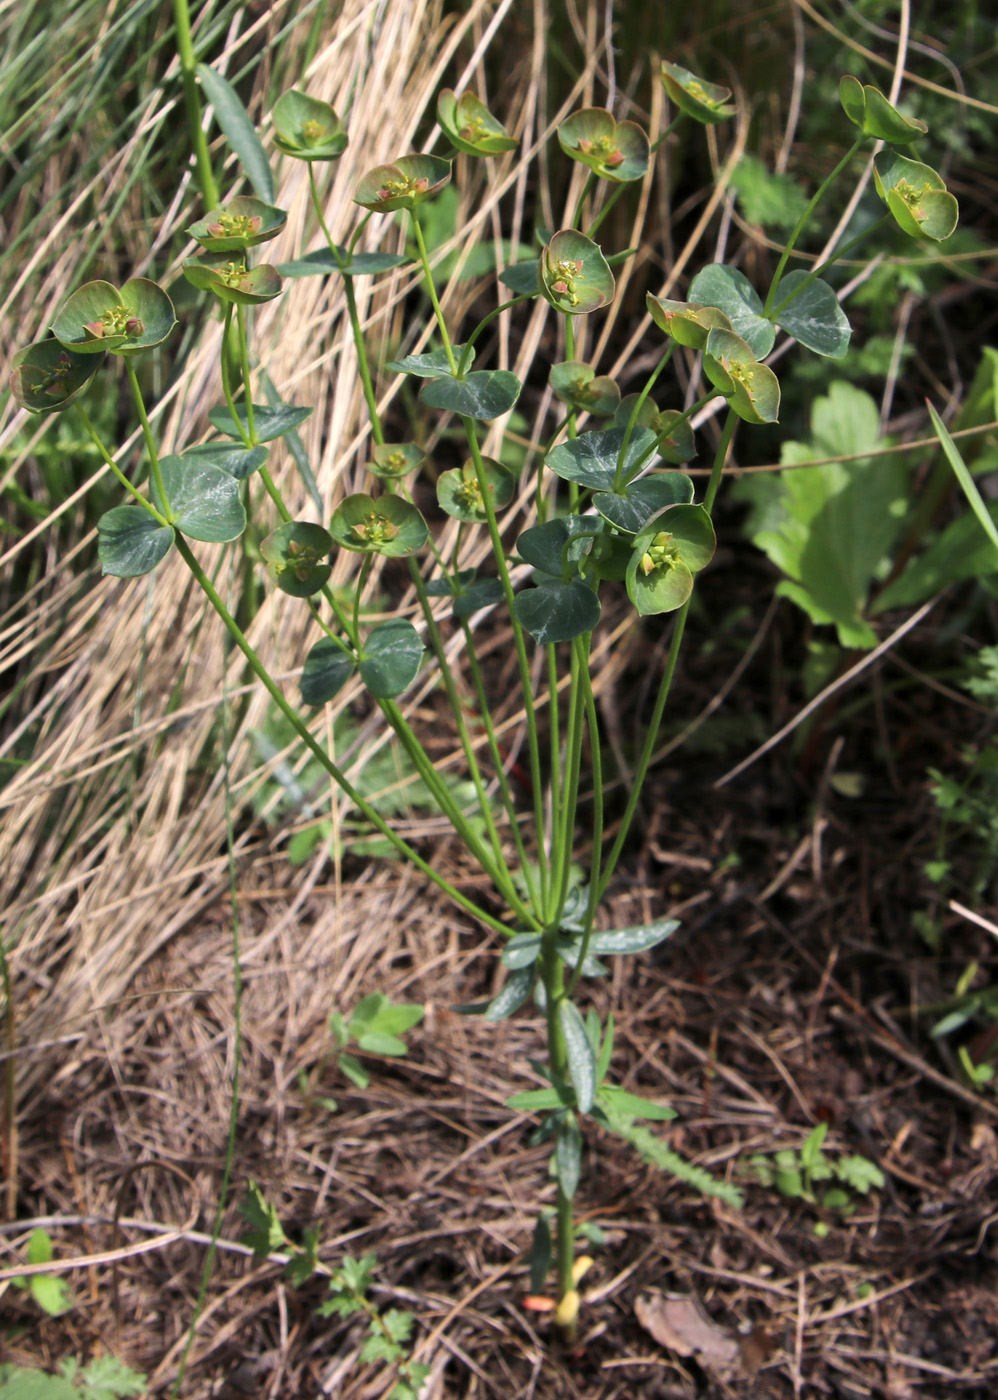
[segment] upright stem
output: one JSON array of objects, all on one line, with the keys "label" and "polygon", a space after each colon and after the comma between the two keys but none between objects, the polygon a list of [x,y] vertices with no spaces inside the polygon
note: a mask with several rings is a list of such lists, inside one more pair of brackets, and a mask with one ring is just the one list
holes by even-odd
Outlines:
[{"label": "upright stem", "polygon": [[202,124],[202,116],[196,78],[196,60],[192,40],[188,0],[173,0],[176,46],[181,70],[190,141],[195,155],[198,181],[204,203],[209,210],[215,208],[220,202],[219,192],[212,170],[206,136]]},{"label": "upright stem", "polygon": [[169,504],[161,472],[158,454],[135,370],[130,358],[123,357],[133,397],[140,420],[149,458],[151,475],[164,510],[169,511]]}]

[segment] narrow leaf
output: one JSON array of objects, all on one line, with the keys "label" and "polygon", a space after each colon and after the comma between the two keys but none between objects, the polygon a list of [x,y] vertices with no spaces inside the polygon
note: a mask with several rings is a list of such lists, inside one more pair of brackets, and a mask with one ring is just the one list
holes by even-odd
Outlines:
[{"label": "narrow leaf", "polygon": [[998,551],[998,529],[955,442],[932,404],[927,402],[930,417],[945,454],[977,519],[994,546]]},{"label": "narrow leaf", "polygon": [[679,921],[674,919],[659,919],[647,924],[603,932],[593,932],[588,949],[593,953],[606,955],[639,953],[653,948],[670,936],[679,926]]},{"label": "narrow leaf", "polygon": [[197,64],[197,72],[205,92],[213,106],[218,123],[245,172],[256,194],[268,204],[274,204],[274,191],[272,171],[255,126],[233,86],[212,68],[204,64]]},{"label": "narrow leaf", "polygon": [[555,1160],[559,1183],[565,1195],[570,1199],[574,1198],[581,1172],[581,1156],[582,1142],[580,1130],[575,1115],[570,1113],[564,1119],[559,1127],[556,1142]]},{"label": "narrow leaf", "polygon": [[596,1061],[580,1014],[573,1002],[563,1000],[559,1008],[559,1019],[566,1044],[568,1071],[571,1082],[575,1090],[579,1111],[587,1114],[593,1105],[596,1089]]}]

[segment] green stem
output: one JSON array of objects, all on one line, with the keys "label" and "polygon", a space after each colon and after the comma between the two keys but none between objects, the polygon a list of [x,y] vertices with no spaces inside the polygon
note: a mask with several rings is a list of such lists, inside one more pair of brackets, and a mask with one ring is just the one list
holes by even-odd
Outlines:
[{"label": "green stem", "polygon": [[580,228],[583,209],[586,201],[596,186],[599,177],[591,170],[581,192],[572,217],[570,228]]},{"label": "green stem", "polygon": [[584,706],[579,676],[580,668],[588,663],[588,649],[583,638],[574,640],[572,646],[569,710],[566,723],[566,746],[561,791],[553,791],[554,818],[552,834],[551,869],[552,874],[546,918],[552,924],[559,925],[569,888],[580,777]]},{"label": "green stem", "polygon": [[483,318],[471,333],[464,345],[458,368],[458,377],[464,377],[470,367],[472,350],[476,341],[491,322],[503,312],[522,302],[532,299],[532,295],[521,294],[501,304]]},{"label": "green stem", "polygon": [[452,374],[458,377],[458,366],[452,343],[439,301],[422,231],[416,211],[412,208],[409,212],[421,261],[424,271],[428,290],[438,327]]},{"label": "green stem", "polygon": [[593,800],[593,824],[589,884],[589,895],[577,960],[566,987],[565,996],[571,997],[582,974],[582,968],[588,954],[597,904],[597,893],[600,887],[603,833],[604,825],[602,759],[598,722],[587,657],[586,662],[580,669],[580,680],[582,685],[590,747]]},{"label": "green stem", "polygon": [[169,511],[169,503],[161,472],[158,454],[135,369],[129,356],[123,358],[132,394],[140,420],[150,462],[151,475],[160,499],[164,503],[164,507]]},{"label": "green stem", "polygon": [[408,860],[461,908],[489,927],[508,936],[510,931],[508,927],[471,900],[442,876],[393,830],[347,779],[342,771],[330,758],[272,678],[211,582],[200,566],[183,537],[178,535],[176,545],[185,563],[247,661],[250,667],[304,745],[363,816]]},{"label": "green stem", "polygon": [[231,372],[229,352],[233,304],[227,302],[224,315],[220,360],[220,369],[223,392],[235,428],[244,445],[248,448],[253,446],[247,429],[243,425],[237,413],[235,399],[231,383]]},{"label": "green stem", "polygon": [[802,294],[811,283],[821,276],[829,268],[846,256],[854,247],[863,242],[874,232],[887,223],[892,222],[892,216],[888,214],[883,216],[850,240],[840,248],[834,250],[824,262],[814,268],[795,288],[793,292],[786,297],[773,309],[771,316],[774,320],[798,297]]},{"label": "green stem", "polygon": [[869,138],[862,134],[853,144],[818,188],[802,213],[792,231],[777,265],[762,313],[766,317],[770,317],[779,285],[787,263],[800,236],[809,221],[811,215],[834,181]]},{"label": "green stem", "polygon": [[626,190],[628,182],[618,182],[608,197],[602,208],[594,218],[589,227],[585,232],[585,236],[594,241],[597,230]]},{"label": "green stem", "polygon": [[195,155],[198,181],[204,203],[208,209],[215,209],[220,203],[219,191],[212,171],[206,135],[202,125],[202,116],[196,78],[196,59],[193,48],[188,0],[173,0],[176,46],[181,70],[190,141]]},{"label": "green stem", "polygon": [[[126,491],[163,527],[170,527],[170,522],[128,479],[116,463],[99,436],[86,411],[80,403],[74,403],[73,407],[81,419],[88,434],[106,464]],[[160,498],[165,500],[165,496]]]},{"label": "green stem", "polygon": [[255,430],[254,406],[252,401],[248,341],[246,330],[244,307],[240,304],[236,305],[238,343],[243,385],[244,401],[246,410],[248,441],[248,446],[256,446],[258,442]]}]

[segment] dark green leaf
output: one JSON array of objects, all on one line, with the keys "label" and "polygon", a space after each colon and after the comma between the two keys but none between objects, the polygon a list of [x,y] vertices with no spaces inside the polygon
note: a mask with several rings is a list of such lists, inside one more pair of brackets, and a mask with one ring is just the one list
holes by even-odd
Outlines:
[{"label": "dark green leaf", "polygon": [[514,603],[514,609],[518,622],[541,644],[564,642],[589,632],[598,624],[601,612],[600,602],[594,590],[581,579],[576,578],[567,583],[559,579],[552,579],[518,594]]},{"label": "dark green leaf", "polygon": [[272,172],[254,123],[250,117],[236,91],[228,81],[208,65],[197,64],[197,73],[207,96],[214,108],[218,123],[258,196],[269,204],[273,204],[274,192]]},{"label": "dark green leaf", "polygon": [[245,480],[262,466],[268,457],[267,448],[260,446],[251,448],[220,442],[213,442],[186,449],[182,455],[185,460],[194,459],[199,462],[205,462],[224,471],[237,480]]},{"label": "dark green leaf", "polygon": [[300,683],[302,700],[306,704],[316,706],[324,704],[335,697],[357,667],[357,662],[330,638],[324,638],[313,646],[306,659]]},{"label": "dark green leaf", "polygon": [[502,601],[504,597],[503,586],[498,578],[477,579],[463,587],[455,596],[453,611],[454,616],[459,619],[466,619],[482,608],[492,606]]},{"label": "dark green leaf", "polygon": [[[274,407],[254,404],[254,425],[258,442],[272,441],[289,433],[311,416],[313,408],[284,404]],[[228,406],[223,404],[209,411],[209,419],[217,430],[228,437],[240,437],[248,431],[245,405],[241,402],[236,405],[239,420],[243,433],[234,425]]]},{"label": "dark green leaf", "polygon": [[[399,373],[407,373],[422,378],[435,379],[455,375],[445,350],[441,349],[425,353],[406,356],[400,359],[387,362],[384,368]],[[455,359],[460,362],[465,350],[463,345],[452,346]],[[473,362],[475,352],[472,346],[469,363]]]},{"label": "dark green leaf", "polygon": [[538,280],[539,259],[533,259],[514,264],[504,269],[499,278],[500,282],[511,290],[515,295],[540,295]]},{"label": "dark green leaf", "polygon": [[538,1218],[534,1228],[531,1251],[528,1259],[531,1293],[535,1295],[542,1293],[550,1267],[552,1256],[552,1244],[550,1228],[547,1220],[543,1215]]},{"label": "dark green leaf", "polygon": [[804,289],[783,309],[775,313],[776,323],[802,345],[820,355],[831,358],[843,358],[847,352],[851,335],[850,324],[832,288],[820,278],[808,282],[808,273],[796,270],[786,275],[779,285],[778,301],[782,302],[798,287],[806,283]]},{"label": "dark green leaf", "polygon": [[532,966],[538,959],[541,949],[542,939],[540,933],[524,933],[515,935],[507,944],[501,956],[502,962],[511,969],[520,969]]},{"label": "dark green leaf", "polygon": [[[584,433],[557,446],[547,455],[546,464],[558,476],[596,490],[608,491],[614,488],[619,458],[627,431],[626,427],[615,427],[608,430]],[[630,437],[621,472],[622,485],[635,476],[651,459],[655,435],[647,428],[636,426]]]},{"label": "dark green leaf", "polygon": [[171,515],[174,526],[183,534],[200,541],[211,543],[227,542],[239,537],[246,528],[246,514],[242,503],[238,481],[226,471],[205,461],[171,455],[161,459],[160,468],[169,505],[168,513],[154,488],[151,495],[158,508]]},{"label": "dark green leaf", "polygon": [[484,1014],[487,1021],[499,1021],[519,1009],[528,997],[534,981],[534,970],[532,964],[512,971],[501,991],[489,1002]]},{"label": "dark green leaf", "polygon": [[556,1139],[555,1160],[559,1183],[564,1194],[571,1200],[576,1192],[581,1171],[581,1159],[582,1141],[580,1129],[574,1114],[568,1113],[559,1126]]},{"label": "dark green leaf", "polygon": [[679,926],[679,921],[674,919],[658,919],[647,924],[603,932],[597,931],[592,934],[589,947],[592,952],[603,955],[632,954],[649,950],[668,938]]},{"label": "dark green leaf", "polygon": [[623,487],[619,493],[599,492],[593,496],[593,504],[603,517],[618,529],[634,535],[656,514],[668,506],[689,502],[692,492],[692,481],[682,472],[664,472],[659,474],[642,477]]},{"label": "dark green leaf", "polygon": [[104,574],[119,577],[138,577],[151,572],[172,547],[175,537],[174,528],[161,526],[145,509],[137,506],[119,506],[105,513],[98,522],[98,552]]},{"label": "dark green leaf", "polygon": [[690,285],[688,295],[690,303],[716,307],[727,315],[735,333],[749,344],[756,359],[762,359],[772,349],[775,338],[775,329],[772,323],[762,316],[763,304],[758,294],[742,272],[722,264],[711,264],[701,270]]},{"label": "dark green leaf", "polygon": [[423,656],[424,644],[412,623],[405,619],[393,619],[374,628],[365,641],[359,665],[361,677],[367,687],[379,698],[391,698],[404,692],[416,677]]},{"label": "dark green leaf", "polygon": [[568,1075],[575,1090],[579,1111],[587,1114],[593,1103],[596,1091],[596,1061],[580,1014],[574,1003],[564,999],[558,1008],[560,1024],[566,1044]]},{"label": "dark green leaf", "polygon": [[568,515],[557,517],[540,525],[532,527],[519,536],[516,543],[517,552],[524,561],[545,573],[568,581],[577,571],[578,562],[591,550],[593,538],[601,532],[600,522],[592,516]]},{"label": "dark green leaf", "polygon": [[250,1227],[241,1237],[252,1248],[255,1256],[259,1258],[281,1249],[288,1242],[275,1207],[267,1201],[258,1185],[250,1179],[248,1186],[248,1199],[240,1204],[239,1211]]},{"label": "dark green leaf", "polygon": [[338,274],[351,276],[372,275],[395,268],[406,262],[406,258],[401,255],[378,252],[355,252],[352,256],[347,247],[338,247],[342,264],[328,247],[317,249],[301,258],[277,265],[278,272],[285,278],[299,278],[314,275]]},{"label": "dark green leaf", "polygon": [[425,384],[419,394],[420,401],[431,407],[452,412],[481,421],[490,421],[509,411],[516,403],[522,386],[519,380],[512,372],[504,370],[471,372],[464,380],[445,378],[433,380]]}]

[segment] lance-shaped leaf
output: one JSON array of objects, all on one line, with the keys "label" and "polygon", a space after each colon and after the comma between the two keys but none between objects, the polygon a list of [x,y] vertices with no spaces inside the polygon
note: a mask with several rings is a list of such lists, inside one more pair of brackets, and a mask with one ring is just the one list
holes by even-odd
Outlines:
[{"label": "lance-shaped leaf", "polygon": [[260,552],[267,565],[267,572],[280,590],[293,597],[307,597],[319,591],[328,580],[331,570],[328,560],[333,544],[332,536],[322,527],[314,523],[293,521],[282,523],[261,542]]},{"label": "lance-shaped leaf", "polygon": [[749,344],[756,360],[764,357],[772,349],[775,338],[775,326],[764,317],[762,300],[743,273],[723,264],[711,264],[701,270],[694,278],[689,289],[691,302],[717,308],[726,315],[734,332]]},{"label": "lance-shaped leaf", "polygon": [[403,443],[401,444],[376,444],[372,450],[373,462],[368,469],[378,479],[396,481],[417,469],[425,459],[425,452],[415,444]]},{"label": "lance-shaped leaf", "polygon": [[399,209],[412,209],[419,203],[433,197],[451,180],[451,167],[448,161],[431,155],[411,154],[400,157],[392,163],[375,167],[364,175],[357,187],[353,202],[375,212],[389,212]]},{"label": "lance-shaped leaf", "polygon": [[163,342],[177,323],[172,303],[166,293],[152,280],[134,277],[125,283],[120,292],[109,282],[97,281],[86,284],[71,295],[55,317],[52,327],[54,337],[69,350],[84,354],[96,354],[106,351],[123,355],[136,355]]},{"label": "lance-shaped leaf", "polygon": [[552,366],[549,377],[552,389],[559,399],[574,409],[588,412],[596,416],[613,416],[620,403],[620,390],[616,382],[609,376],[597,376],[591,367],[579,361],[568,361]]},{"label": "lance-shaped leaf", "polygon": [[839,90],[840,102],[847,117],[867,135],[897,145],[911,143],[927,133],[928,127],[919,120],[905,117],[892,105],[875,86],[862,84],[853,75],[845,75],[840,79]]},{"label": "lance-shaped leaf", "polygon": [[298,278],[315,275],[340,274],[346,276],[373,275],[399,266],[407,261],[406,256],[380,252],[350,252],[349,248],[337,244],[338,257],[327,247],[317,249],[301,258],[277,265],[277,272],[284,278]]},{"label": "lance-shaped leaf", "polygon": [[696,454],[694,434],[688,418],[677,410],[662,409],[648,396],[642,402],[639,394],[630,394],[623,399],[614,415],[615,424],[626,428],[633,419],[643,427],[649,428],[658,439],[656,451],[666,461],[677,464],[691,461]]},{"label": "lance-shaped leaf", "polygon": [[631,434],[621,466],[620,478],[617,482],[618,461],[626,440],[627,426],[584,433],[557,446],[547,455],[546,464],[557,476],[596,490],[613,490],[615,485],[627,484],[651,459],[655,438],[653,431],[643,427],[635,427]]},{"label": "lance-shaped leaf", "polygon": [[324,704],[334,698],[357,668],[357,662],[351,652],[329,638],[323,638],[312,647],[305,661],[300,684],[302,700],[306,704],[316,706]]},{"label": "lance-shaped leaf", "polygon": [[649,293],[645,296],[647,309],[655,324],[679,344],[696,349],[703,349],[709,330],[717,328],[734,329],[727,315],[717,307],[659,298]]},{"label": "lance-shaped leaf", "polygon": [[593,505],[606,520],[616,528],[630,534],[637,534],[650,519],[669,506],[688,503],[692,498],[694,489],[692,479],[680,472],[663,472],[641,477],[621,487],[618,492],[600,492],[593,495]]},{"label": "lance-shaped leaf", "polygon": [[[271,441],[291,433],[313,413],[312,407],[281,404],[273,406],[254,404],[254,426],[257,439],[261,442]],[[235,438],[248,433],[248,417],[244,402],[239,402],[235,407],[242,433],[234,423],[228,405],[221,405],[209,410],[209,420],[216,429],[227,436]]]},{"label": "lance-shaped leaf", "polygon": [[473,371],[463,379],[441,378],[427,382],[420,390],[419,400],[428,406],[482,421],[490,421],[509,411],[517,402],[522,386],[515,374],[507,370]]},{"label": "lance-shaped leaf", "polygon": [[259,264],[250,268],[240,252],[230,253],[204,253],[198,258],[185,260],[183,264],[184,275],[190,283],[199,289],[210,291],[223,302],[245,305],[262,304],[277,297],[282,291],[282,280],[276,268],[268,264]]},{"label": "lance-shaped leaf", "polygon": [[619,1121],[625,1119],[635,1120],[668,1121],[677,1118],[677,1112],[670,1107],[656,1103],[629,1092],[618,1086],[603,1084],[597,1094],[597,1104],[602,1107],[610,1120]]},{"label": "lance-shaped leaf", "polygon": [[740,337],[731,332],[716,329],[709,334],[703,361],[704,371],[718,391],[725,396],[734,412],[745,421],[756,424],[777,423],[780,403],[779,383],[773,371],[756,360],[750,346]]},{"label": "lance-shaped leaf", "polygon": [[605,931],[596,931],[590,936],[590,951],[603,955],[633,954],[646,951],[656,946],[672,935],[680,925],[677,919],[657,919],[646,924]]},{"label": "lance-shaped leaf", "polygon": [[79,354],[69,350],[52,337],[17,350],[13,358],[10,385],[12,395],[20,406],[36,414],[60,411],[68,406],[84,389],[104,362],[103,354]]},{"label": "lance-shaped leaf", "polygon": [[367,687],[379,698],[391,698],[403,693],[415,678],[422,660],[424,645],[414,626],[407,619],[392,619],[373,629],[365,641],[360,654],[359,667],[361,677]]},{"label": "lance-shaped leaf", "polygon": [[581,1016],[577,1008],[571,1001],[563,1000],[558,1008],[560,1025],[565,1039],[569,1078],[575,1090],[579,1112],[588,1113],[592,1106],[596,1091],[596,1059]]},{"label": "lance-shaped leaf", "polygon": [[249,196],[239,196],[225,205],[210,211],[186,230],[187,235],[199,241],[205,250],[213,252],[244,250],[275,238],[286,225],[287,212]]},{"label": "lance-shaped leaf", "polygon": [[284,153],[305,161],[327,161],[339,158],[347,148],[348,138],[335,111],[329,104],[296,90],[291,90],[279,99],[272,110],[275,146]]},{"label": "lance-shaped leaf", "polygon": [[716,541],[710,517],[701,505],[678,505],[668,509],[643,527],[635,538],[626,577],[627,591],[639,614],[644,615],[673,611],[686,602],[692,592],[693,576],[709,562],[714,552]]},{"label": "lance-shaped leaf", "polygon": [[182,454],[185,459],[205,462],[224,471],[237,480],[245,480],[263,465],[267,457],[267,449],[262,446],[249,448],[231,443],[225,443],[215,441],[189,448]]},{"label": "lance-shaped leaf", "polygon": [[775,322],[802,345],[820,355],[831,358],[843,358],[847,352],[851,336],[851,326],[831,286],[819,278],[809,278],[809,274],[803,271],[795,271],[786,275],[779,285],[779,302],[788,304],[778,306],[774,313]]},{"label": "lance-shaped leaf", "polygon": [[246,528],[246,517],[238,481],[227,472],[202,459],[170,455],[161,459],[160,468],[167,501],[162,502],[154,483],[151,492],[153,502],[182,534],[203,542],[220,543],[238,538]]},{"label": "lance-shaped leaf", "polygon": [[586,108],[571,114],[557,129],[559,143],[564,153],[587,166],[600,177],[620,183],[639,180],[647,174],[650,161],[650,147],[647,135],[638,124],[630,121],[618,122],[608,110],[601,108]]},{"label": "lance-shaped leaf", "polygon": [[574,230],[568,229],[555,234],[542,252],[538,265],[538,286],[542,295],[560,312],[573,315],[589,313],[610,302],[614,293],[614,278],[598,244]]},{"label": "lance-shaped leaf", "polygon": [[600,618],[601,608],[598,597],[592,588],[579,577],[567,582],[553,578],[544,580],[536,587],[527,589],[517,595],[514,605],[514,612],[521,626],[542,645],[568,641],[593,630]]},{"label": "lance-shaped leaf", "polygon": [[737,107],[728,103],[732,95],[731,89],[703,80],[678,64],[663,62],[661,68],[661,79],[670,98],[677,107],[687,115],[704,124],[716,124],[736,114]]},{"label": "lance-shaped leaf", "polygon": [[219,124],[258,196],[268,202],[273,202],[274,195],[272,171],[254,122],[250,117],[232,84],[208,65],[201,63],[197,65],[197,74],[214,109]]},{"label": "lance-shaped leaf", "polygon": [[399,496],[383,495],[375,499],[366,494],[358,493],[346,497],[334,512],[329,528],[334,540],[343,547],[356,552],[377,553],[390,557],[405,557],[417,551],[425,543],[428,532],[425,520],[417,509]]},{"label": "lance-shaped leaf", "polygon": [[443,89],[437,98],[437,116],[441,127],[456,149],[468,154],[482,156],[495,155],[515,149],[519,143],[492,114],[481,100],[471,92],[465,92],[458,98],[452,89]]},{"label": "lance-shaped leaf", "polygon": [[575,1115],[569,1111],[564,1117],[559,1125],[556,1140],[555,1163],[559,1184],[565,1196],[571,1201],[576,1192],[581,1172],[581,1158],[582,1142],[581,1133]]},{"label": "lance-shaped leaf", "polygon": [[143,576],[152,571],[168,552],[174,543],[175,533],[172,527],[159,524],[147,510],[139,506],[123,505],[106,512],[98,521],[98,552],[104,574],[124,578]]},{"label": "lance-shaped leaf", "polygon": [[956,198],[947,191],[943,178],[929,166],[909,159],[891,150],[884,150],[874,159],[875,187],[901,229],[912,237],[943,241],[953,233],[958,222],[959,208]]},{"label": "lance-shaped leaf", "polygon": [[[421,354],[411,355],[386,362],[386,369],[399,373],[407,373],[422,378],[433,379],[450,376],[455,378],[456,374],[445,349],[441,349]],[[455,360],[459,363],[465,353],[466,347],[458,345],[452,347]],[[476,350],[472,346],[468,358],[468,366],[473,362]]]},{"label": "lance-shaped leaf", "polygon": [[[451,517],[470,523],[486,523],[489,515],[474,461],[468,461],[460,468],[443,472],[437,482],[437,499],[442,510]],[[483,473],[485,488],[489,495],[493,513],[506,507],[513,495],[515,480],[511,473],[498,462],[488,458],[483,458]]]},{"label": "lance-shaped leaf", "polygon": [[515,934],[506,945],[501,956],[501,961],[508,967],[514,970],[533,966],[540,956],[542,945],[542,935],[538,933]]},{"label": "lance-shaped leaf", "polygon": [[532,988],[535,974],[532,965],[512,971],[502,989],[488,1004],[483,1014],[487,1021],[499,1021],[517,1010],[524,1004]]}]

